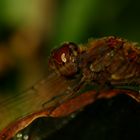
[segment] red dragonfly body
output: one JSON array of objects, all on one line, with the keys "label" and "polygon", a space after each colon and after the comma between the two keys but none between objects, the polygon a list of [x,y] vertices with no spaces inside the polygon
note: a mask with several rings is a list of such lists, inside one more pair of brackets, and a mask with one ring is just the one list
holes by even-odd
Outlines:
[{"label": "red dragonfly body", "polygon": [[[75,95],[80,90],[87,84],[92,84],[98,86],[99,91],[91,90],[77,96],[68,96],[67,100],[56,106],[52,108],[46,108],[34,113],[34,112],[28,116],[20,119],[11,124],[3,130],[0,134],[0,140],[8,140],[16,134],[20,130],[24,128],[30,124],[34,120],[39,117],[43,116],[62,117],[68,115],[73,112],[78,110],[100,98],[110,98],[118,94],[126,94],[130,96],[136,100],[136,101],[140,102],[140,98],[139,93],[134,91],[121,89],[111,89],[117,85],[140,85],[140,49],[137,44],[132,42],[128,42],[127,40],[111,36],[110,37],[106,37],[89,41],[88,43],[83,45],[79,45],[79,46],[74,43],[65,43],[57,49],[53,50],[50,57],[49,62],[50,67],[55,71],[62,77],[63,77],[68,81],[79,81],[73,88],[73,85],[69,91],[70,95]],[[55,97],[52,99],[56,99]]]},{"label": "red dragonfly body", "polygon": [[66,78],[71,77],[75,77],[80,74],[81,74],[81,79],[79,84],[75,89],[79,90],[82,86],[88,82],[90,83],[94,83],[102,88],[103,88],[107,85],[139,85],[140,83],[140,49],[137,45],[137,43],[129,42],[126,40],[119,38],[111,36],[110,37],[106,37],[99,39],[89,41],[88,43],[79,47],[76,44],[72,43],[64,43],[60,48],[53,51],[52,54],[50,61],[51,67]]}]

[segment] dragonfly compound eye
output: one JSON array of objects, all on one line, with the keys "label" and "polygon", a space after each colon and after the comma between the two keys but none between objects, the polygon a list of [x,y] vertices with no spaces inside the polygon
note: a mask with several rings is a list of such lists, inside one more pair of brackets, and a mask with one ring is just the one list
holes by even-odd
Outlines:
[{"label": "dragonfly compound eye", "polygon": [[69,42],[70,43],[66,43],[62,44],[59,48],[53,50],[50,57],[49,62],[49,66],[54,70],[62,75],[66,77],[71,77],[75,75],[77,73],[78,69],[78,60],[77,62],[79,54],[79,49],[77,45],[75,43]]}]

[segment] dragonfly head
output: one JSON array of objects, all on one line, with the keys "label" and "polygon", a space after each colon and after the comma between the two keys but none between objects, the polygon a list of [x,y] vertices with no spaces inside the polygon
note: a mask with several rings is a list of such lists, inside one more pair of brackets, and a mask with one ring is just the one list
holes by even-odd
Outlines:
[{"label": "dragonfly head", "polygon": [[79,67],[78,69],[78,61],[79,53],[79,49],[78,45],[74,44],[76,43],[69,42],[67,43],[62,44],[59,48],[53,50],[50,57],[49,61],[49,65],[51,69],[55,70],[57,72],[61,75],[67,77],[71,77],[75,76],[78,71]]}]

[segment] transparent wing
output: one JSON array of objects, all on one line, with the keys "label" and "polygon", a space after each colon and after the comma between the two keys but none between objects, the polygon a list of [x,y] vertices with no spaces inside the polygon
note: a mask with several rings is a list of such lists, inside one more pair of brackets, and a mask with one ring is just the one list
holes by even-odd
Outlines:
[{"label": "transparent wing", "polygon": [[[61,99],[65,96],[64,95],[68,96],[68,94],[64,94],[68,91],[68,88],[73,86],[73,82],[71,80],[67,80],[62,77],[57,75],[53,73],[39,81],[33,86],[25,91],[20,93],[16,96],[0,97],[0,130],[2,130],[4,128],[9,124],[17,119],[25,116],[38,111],[42,110],[45,106],[46,109],[47,107],[55,105],[57,102],[61,102]],[[56,100],[51,100],[54,99]]]}]

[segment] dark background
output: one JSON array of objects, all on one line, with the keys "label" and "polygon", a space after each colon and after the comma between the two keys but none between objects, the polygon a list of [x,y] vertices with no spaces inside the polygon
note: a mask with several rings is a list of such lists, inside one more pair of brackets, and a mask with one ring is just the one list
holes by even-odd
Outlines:
[{"label": "dark background", "polygon": [[131,140],[139,140],[139,136],[140,122],[139,120],[140,116],[140,105],[135,101],[129,97],[125,95],[122,94],[115,97],[111,99],[105,100],[107,99],[101,99],[92,104],[85,107],[82,111],[71,116],[69,116],[62,118],[40,118],[35,121],[25,129],[20,132],[24,135],[29,135],[31,139],[36,140],[55,140],[60,139],[65,140],[65,139],[69,140],[73,139],[86,140],[126,140],[124,139]]},{"label": "dark background", "polygon": [[126,140],[124,139],[131,140],[139,140],[139,135],[140,123],[139,119],[140,115],[140,110],[139,112],[140,107],[136,102],[125,96],[121,95],[117,96],[119,97],[112,98],[111,100],[100,100],[91,105],[87,106],[84,111],[79,114],[66,126],[52,135],[48,140],[61,139],[66,139],[70,140],[70,139],[91,140]]}]

